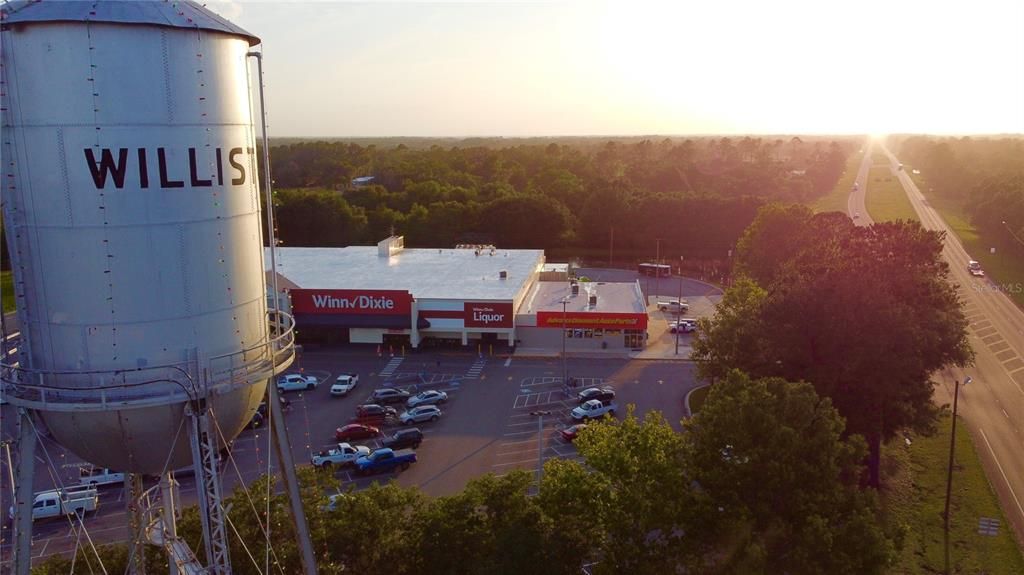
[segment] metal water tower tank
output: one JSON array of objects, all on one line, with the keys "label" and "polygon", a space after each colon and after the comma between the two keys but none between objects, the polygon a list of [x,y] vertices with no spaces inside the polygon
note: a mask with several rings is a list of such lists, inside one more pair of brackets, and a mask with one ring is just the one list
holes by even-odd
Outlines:
[{"label": "metal water tower tank", "polygon": [[2,7],[3,185],[4,221],[13,267],[21,337],[16,365],[4,365],[3,382],[9,402],[36,410],[56,440],[91,463],[124,471],[154,474],[192,464],[187,432],[183,428],[186,401],[206,397],[222,433],[229,441],[245,426],[263,396],[267,380],[293,360],[289,326],[267,314],[255,140],[245,53],[260,40],[193,2],[42,2],[11,2]]}]

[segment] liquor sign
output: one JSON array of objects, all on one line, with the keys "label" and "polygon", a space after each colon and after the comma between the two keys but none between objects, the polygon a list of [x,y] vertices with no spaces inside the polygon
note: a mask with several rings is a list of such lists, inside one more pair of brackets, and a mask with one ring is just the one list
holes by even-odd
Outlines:
[{"label": "liquor sign", "polygon": [[513,328],[513,307],[511,302],[464,302],[464,327],[485,328]]},{"label": "liquor sign", "polygon": [[410,315],[412,299],[410,292],[397,290],[340,290],[294,289],[290,291],[293,313],[322,314]]},{"label": "liquor sign", "polygon": [[537,326],[552,328],[593,328],[639,330],[647,329],[647,315],[634,313],[602,313],[572,312],[542,311],[537,313]]}]

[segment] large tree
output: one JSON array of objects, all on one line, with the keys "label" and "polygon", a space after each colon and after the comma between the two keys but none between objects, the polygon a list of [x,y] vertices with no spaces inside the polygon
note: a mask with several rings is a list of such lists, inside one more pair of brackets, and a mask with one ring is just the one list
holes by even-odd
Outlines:
[{"label": "large tree", "polygon": [[[947,282],[948,267],[941,258],[943,235],[922,229],[916,222],[892,222],[857,228],[843,218],[812,218],[794,223],[792,233],[802,243],[781,249],[791,257],[769,255],[775,262],[769,270],[745,258],[770,250],[759,248],[740,252],[741,269],[763,269],[765,296],[752,304],[749,297],[726,297],[705,331],[698,334],[693,353],[702,373],[713,376],[735,367],[759,377],[775,375],[813,383],[820,394],[830,397],[846,420],[849,431],[863,435],[869,444],[869,483],[878,486],[880,444],[903,429],[930,432],[937,412],[931,401],[931,374],[942,367],[967,364],[972,356],[966,337],[967,324],[953,286]],[[767,232],[762,235],[755,233],[745,240],[753,247],[773,240],[776,226],[757,224],[751,228]],[[763,335],[749,351],[735,344],[755,330]],[[751,290],[742,284],[735,289]]]},{"label": "large tree", "polygon": [[714,384],[698,415],[686,423],[686,468],[692,470],[694,479],[717,506],[719,519],[733,525],[733,545],[722,545],[727,570],[734,573],[855,574],[880,573],[892,556],[892,546],[879,526],[874,492],[858,490],[857,479],[866,449],[861,436],[844,437],[844,422],[828,398],[818,396],[809,383],[791,383],[779,378],[751,381],[746,375],[735,371]]},{"label": "large tree", "polygon": [[[566,531],[573,542],[589,536],[601,560],[595,572],[604,573],[658,574],[675,572],[679,566],[686,566],[693,572],[701,572],[718,536],[712,502],[693,486],[693,478],[683,463],[686,437],[678,433],[656,412],[649,412],[643,421],[636,420],[631,406],[623,421],[610,420],[589,426],[576,440],[579,451],[585,458],[588,472],[577,462],[553,462],[546,465],[540,500],[550,504],[557,523],[566,525]],[[588,524],[597,526],[596,533],[588,531]]]}]

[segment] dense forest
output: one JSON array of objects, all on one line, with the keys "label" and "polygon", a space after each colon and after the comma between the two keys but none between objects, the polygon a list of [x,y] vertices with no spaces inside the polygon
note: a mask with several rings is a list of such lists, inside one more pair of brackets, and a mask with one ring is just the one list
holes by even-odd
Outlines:
[{"label": "dense forest", "polygon": [[443,141],[449,148],[414,140],[380,148],[377,143],[332,141],[278,143],[271,148],[278,236],[282,246],[337,246],[374,243],[393,232],[404,235],[409,247],[439,247],[462,243],[493,243],[502,247],[568,250],[605,262],[612,249],[616,260],[654,256],[656,240],[662,257],[725,258],[760,206],[769,201],[807,202],[831,190],[843,171],[848,154],[860,145],[859,140],[726,137],[677,139],[556,139]]},{"label": "dense forest", "polygon": [[940,138],[925,136],[913,136],[900,141],[895,148],[901,160],[919,170],[930,191],[941,199],[952,203],[964,212],[982,235],[1006,246],[1015,244],[1013,234],[1018,238],[1024,237],[1024,138]]}]

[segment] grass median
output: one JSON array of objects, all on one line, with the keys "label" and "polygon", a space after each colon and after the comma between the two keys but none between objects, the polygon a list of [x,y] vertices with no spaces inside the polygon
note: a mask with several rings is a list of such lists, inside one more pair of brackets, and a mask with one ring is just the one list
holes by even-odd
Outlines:
[{"label": "grass median", "polygon": [[887,163],[885,166],[874,165],[871,169],[868,176],[866,202],[866,209],[871,218],[877,222],[898,220],[898,219],[919,221],[919,219],[910,202],[908,197],[899,180],[892,172]]},{"label": "grass median", "polygon": [[[888,524],[901,527],[905,533],[902,550],[897,564],[888,572],[903,575],[942,573],[944,568],[944,524],[943,520],[951,420],[947,413],[938,424],[939,432],[931,437],[913,437],[909,447],[901,438],[887,446],[885,454],[886,479],[881,493],[885,517]],[[1024,560],[999,505],[997,497],[986,478],[971,435],[964,425],[958,425],[950,511],[950,573],[984,573],[990,575],[1007,575],[1024,573]],[[979,522],[982,518],[998,520],[999,524],[997,535],[979,534]]]},{"label": "grass median", "polygon": [[835,211],[846,213],[848,199],[858,172],[859,167],[864,155],[863,150],[850,155],[848,159],[843,174],[831,192],[815,201],[811,207],[814,212],[824,212]]}]

